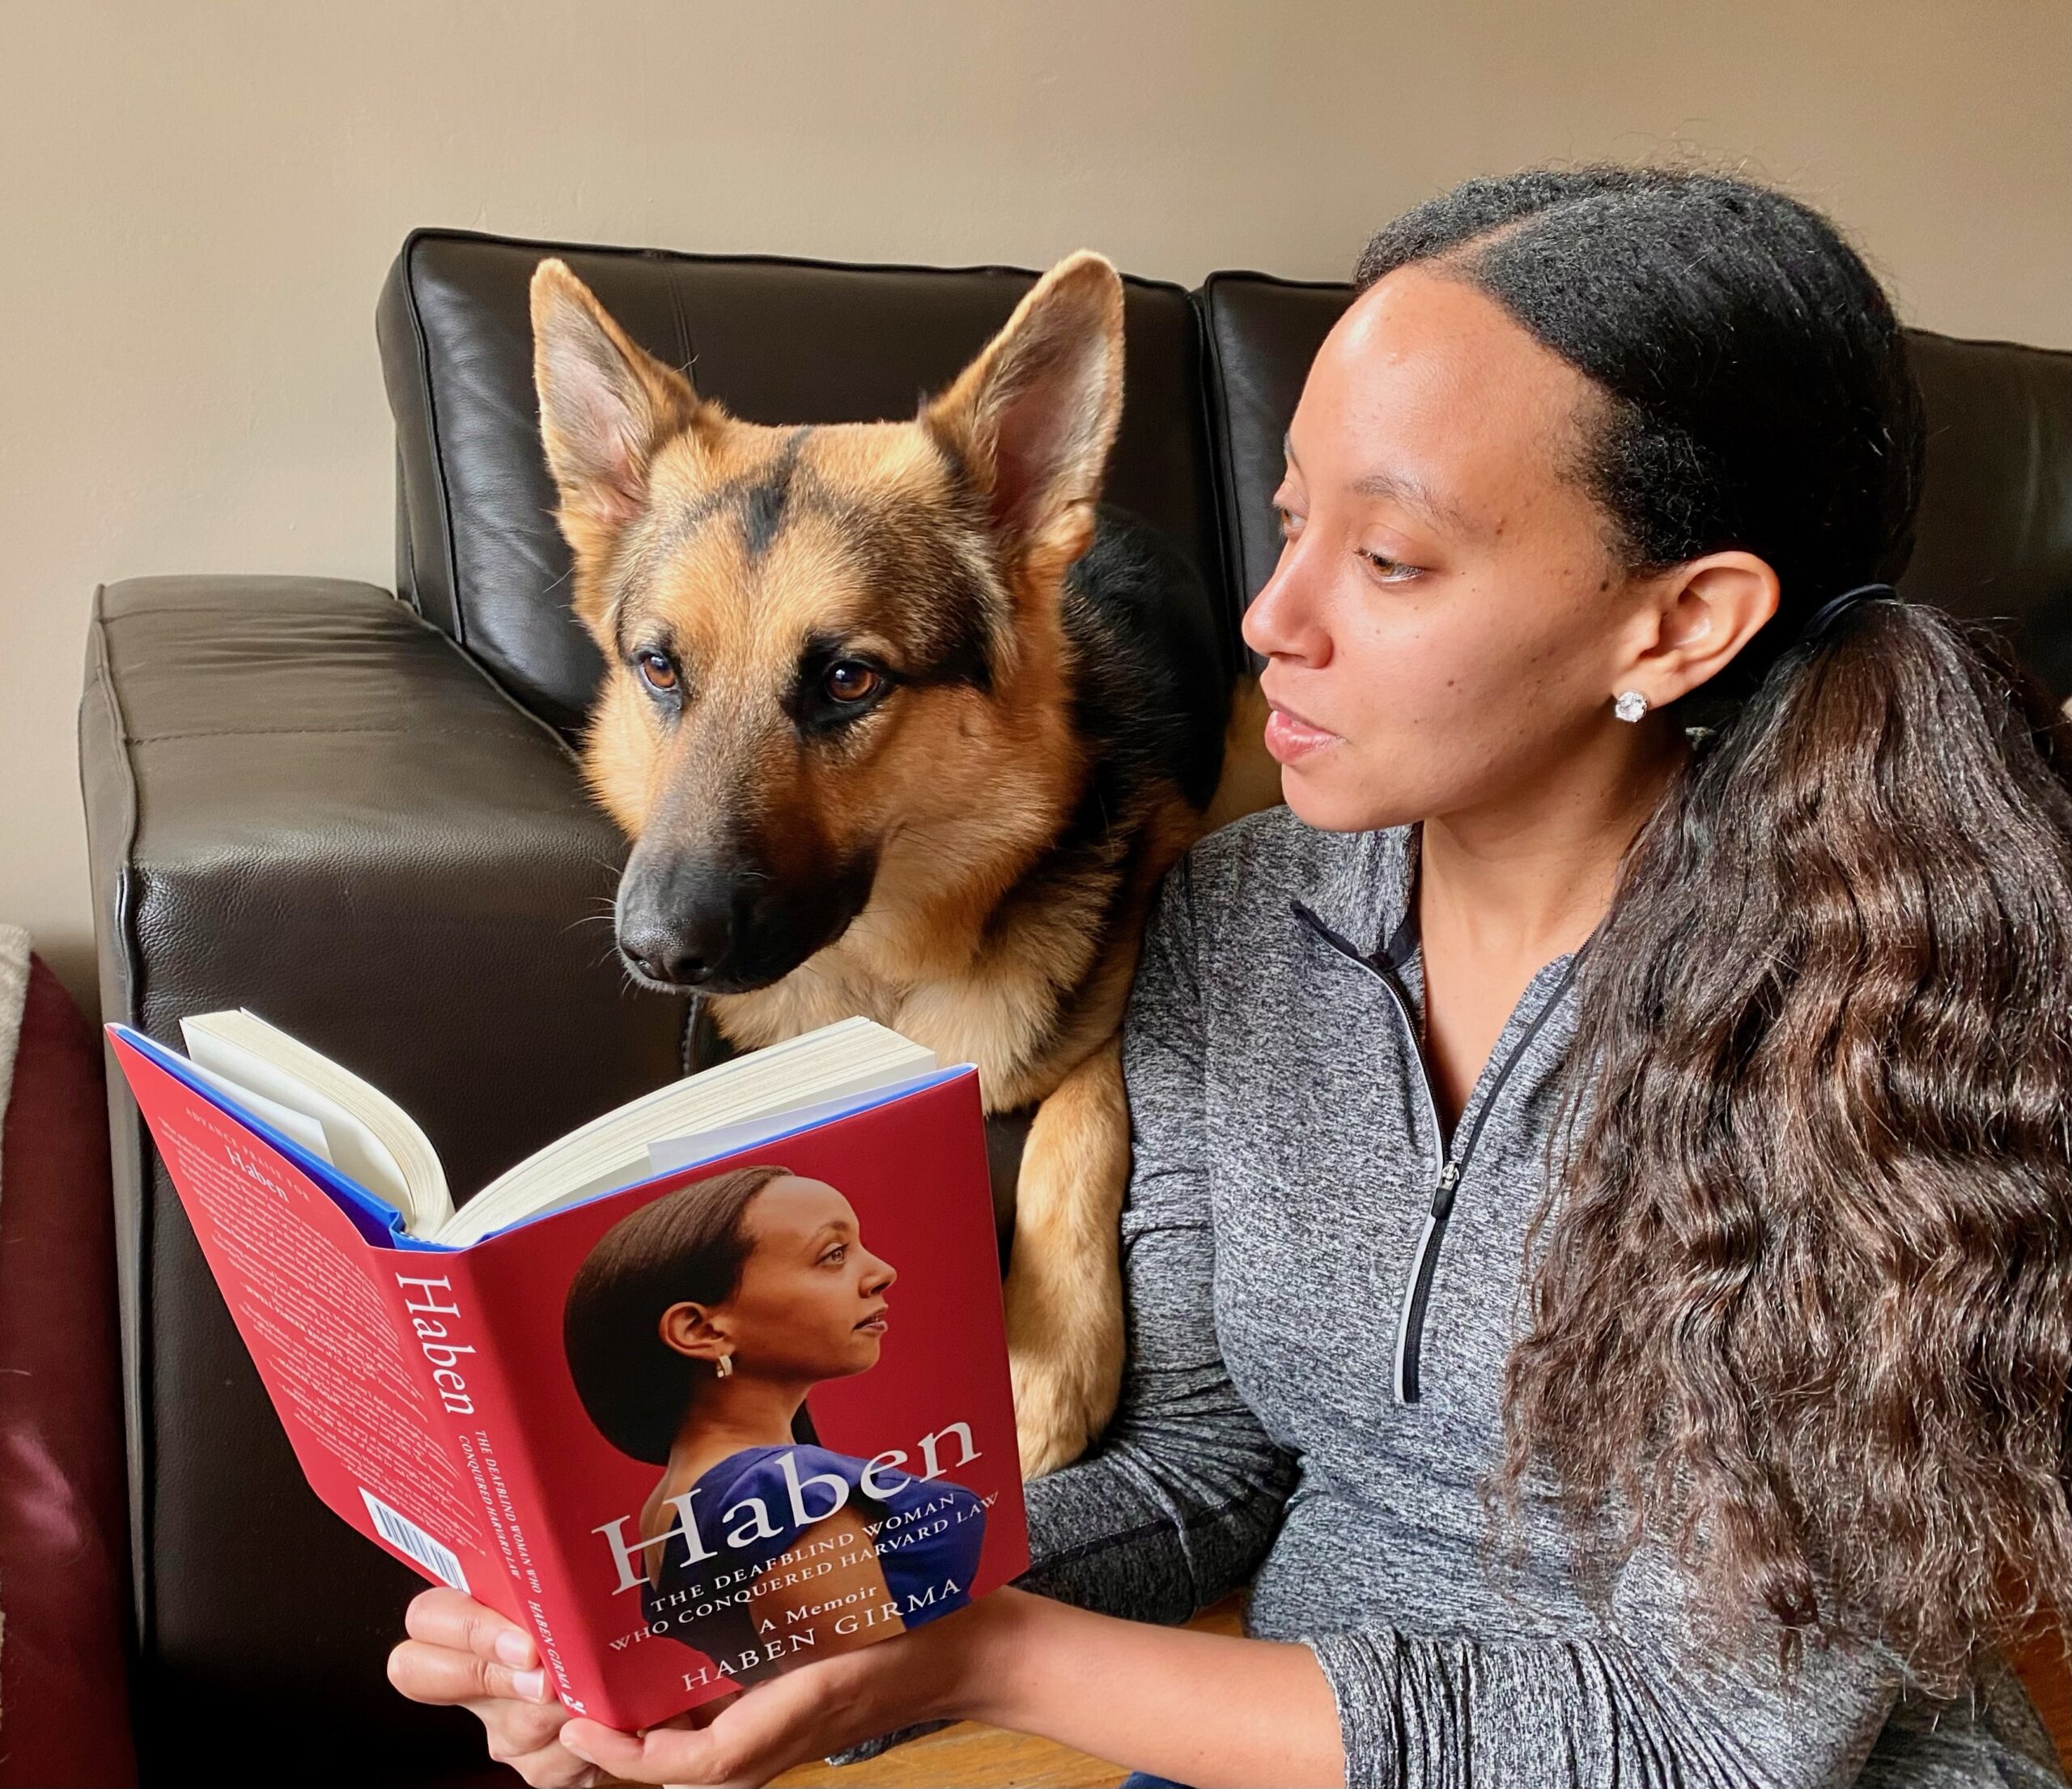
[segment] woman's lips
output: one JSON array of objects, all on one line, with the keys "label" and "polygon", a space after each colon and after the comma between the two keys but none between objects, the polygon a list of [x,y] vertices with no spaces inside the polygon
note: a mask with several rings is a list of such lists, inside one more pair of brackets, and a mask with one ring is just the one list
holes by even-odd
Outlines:
[{"label": "woman's lips", "polygon": [[873,1316],[862,1320],[854,1326],[857,1332],[881,1335],[886,1332],[887,1325],[885,1313],[881,1310]]},{"label": "woman's lips", "polygon": [[1264,745],[1271,755],[1281,764],[1289,764],[1341,741],[1339,737],[1302,719],[1278,705],[1273,705],[1263,734]]}]

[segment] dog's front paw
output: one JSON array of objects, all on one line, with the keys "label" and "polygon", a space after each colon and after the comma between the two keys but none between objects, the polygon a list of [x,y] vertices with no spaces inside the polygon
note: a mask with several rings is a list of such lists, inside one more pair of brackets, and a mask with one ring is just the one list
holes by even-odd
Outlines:
[{"label": "dog's front paw", "polygon": [[1072,1463],[1085,1451],[1106,1413],[1098,1417],[1082,1387],[1076,1387],[1056,1362],[1010,1355],[1021,1472],[1025,1481],[1039,1477]]},{"label": "dog's front paw", "polygon": [[1058,1469],[1079,1457],[1106,1426],[1115,1407],[1120,1386],[1122,1345],[1119,1328],[1090,1311],[1080,1324],[1059,1324],[1039,1306],[1032,1311],[1011,1273],[1008,1290],[1009,1361],[1023,1477],[1030,1480]]},{"label": "dog's front paw", "polygon": [[1004,1293],[1007,1335],[1024,1478],[1038,1477],[1076,1460],[1106,1426],[1120,1395],[1125,1345],[1117,1230],[1130,1163],[1128,1124],[1116,1041],[1111,1039],[1072,1072],[1038,1109],[1025,1145],[1017,1188],[1016,1230]]}]

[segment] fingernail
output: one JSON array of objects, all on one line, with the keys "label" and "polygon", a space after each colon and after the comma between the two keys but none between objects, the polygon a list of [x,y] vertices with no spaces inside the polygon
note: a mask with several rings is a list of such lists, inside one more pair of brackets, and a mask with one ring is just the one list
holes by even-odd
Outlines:
[{"label": "fingernail", "polygon": [[514,1672],[512,1678],[513,1687],[520,1698],[541,1702],[546,1697],[545,1674],[541,1668]]},{"label": "fingernail", "polygon": [[564,1733],[559,1742],[564,1749],[586,1764],[596,1766],[597,1760],[567,1737]]},{"label": "fingernail", "polygon": [[524,1667],[531,1662],[533,1655],[532,1642],[520,1630],[512,1628],[500,1631],[495,1642],[495,1651],[500,1661],[512,1667]]}]

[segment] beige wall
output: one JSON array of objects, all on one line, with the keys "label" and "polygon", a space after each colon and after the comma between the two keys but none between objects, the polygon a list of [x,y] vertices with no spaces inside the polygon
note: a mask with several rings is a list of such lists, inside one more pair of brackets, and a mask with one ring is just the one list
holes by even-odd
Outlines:
[{"label": "beige wall", "polygon": [[586,240],[872,258],[1039,263],[1087,244],[1133,270],[1191,282],[1220,265],[1342,278],[1366,233],[1394,211],[1462,176],[1548,159],[1688,157],[1730,161],[1828,206],[1870,253],[1912,320],[1947,330],[2072,346],[2072,0],[1624,0],[1495,5],[1467,0],[931,0],[719,5],[700,0],[352,0],[350,4],[9,0],[0,10],[0,918],[24,922],[75,989],[91,984],[91,919],[76,786],[73,722],[87,601],[96,581],[155,572],[274,570],[389,580],[392,448],[370,322],[378,282],[407,228],[425,223]]}]

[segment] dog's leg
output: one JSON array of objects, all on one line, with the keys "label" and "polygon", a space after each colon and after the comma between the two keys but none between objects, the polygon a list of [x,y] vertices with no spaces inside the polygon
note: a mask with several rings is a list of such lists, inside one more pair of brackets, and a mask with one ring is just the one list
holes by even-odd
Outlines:
[{"label": "dog's leg", "polygon": [[1130,1166],[1130,1135],[1118,1038],[1111,1038],[1072,1069],[1037,1109],[1025,1145],[1017,1190],[1014,1239],[1004,1296],[1023,1476],[1038,1477],[1075,1460],[1112,1415],[1120,1386],[1124,1344],[1119,1264],[1119,1215]]}]

